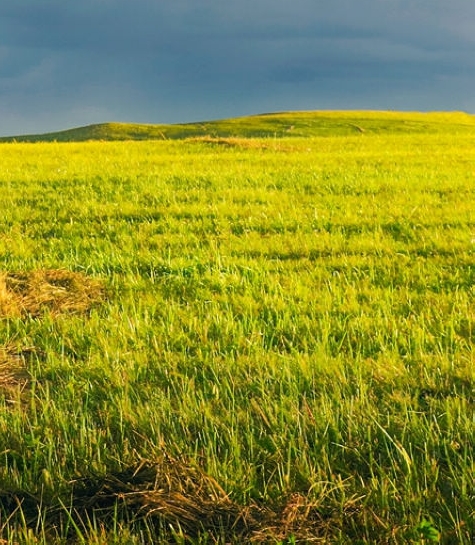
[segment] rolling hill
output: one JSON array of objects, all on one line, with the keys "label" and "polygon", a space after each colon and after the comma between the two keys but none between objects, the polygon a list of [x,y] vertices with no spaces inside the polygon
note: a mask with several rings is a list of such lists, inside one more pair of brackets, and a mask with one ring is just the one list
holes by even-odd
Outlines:
[{"label": "rolling hill", "polygon": [[239,137],[243,138],[262,137],[274,137],[347,136],[353,134],[381,134],[393,133],[397,134],[418,133],[460,133],[475,132],[475,116],[464,112],[431,113],[360,111],[315,111],[311,112],[293,112],[271,113],[219,120],[179,124],[154,124],[108,123],[95,124],[51,133],[0,137],[0,142],[45,142],[52,141],[63,142],[144,140],[167,139],[180,139],[202,137]]}]

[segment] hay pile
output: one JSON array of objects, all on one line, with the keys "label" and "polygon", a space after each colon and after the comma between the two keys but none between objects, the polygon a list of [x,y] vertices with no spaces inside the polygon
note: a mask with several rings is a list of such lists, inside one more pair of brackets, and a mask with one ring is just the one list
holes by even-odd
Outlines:
[{"label": "hay pile", "polygon": [[100,282],[81,273],[64,270],[37,270],[28,272],[6,272],[0,273],[0,317],[7,318],[22,318],[27,316],[36,317],[45,311],[55,315],[62,313],[86,313],[96,304],[103,299],[104,293],[103,287]]}]

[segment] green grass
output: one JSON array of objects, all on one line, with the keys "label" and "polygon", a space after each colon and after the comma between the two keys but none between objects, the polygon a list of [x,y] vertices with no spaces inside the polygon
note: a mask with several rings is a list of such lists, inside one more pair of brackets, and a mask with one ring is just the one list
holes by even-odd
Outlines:
[{"label": "green grass", "polygon": [[169,125],[159,124],[103,123],[56,132],[37,135],[23,135],[8,137],[0,137],[0,142],[48,142],[53,141],[64,142],[105,140],[109,141],[178,139],[202,137],[233,137],[256,138],[333,136],[348,136],[367,133],[374,134],[394,134],[473,133],[475,129],[475,116],[463,112],[442,113],[416,113],[356,111],[320,111],[318,112],[287,112],[266,114],[221,120]]},{"label": "green grass", "polygon": [[[233,509],[245,509],[263,525],[235,538],[235,542],[304,543],[314,537],[329,543],[471,543],[474,535],[475,273],[475,137],[470,116],[462,114],[349,113],[287,114],[220,122],[219,130],[185,135],[212,137],[172,140],[173,131],[158,141],[13,144],[1,145],[0,188],[0,270],[7,272],[64,269],[88,275],[105,284],[106,300],[86,314],[51,314],[3,318],[0,323],[0,345],[17,354],[31,376],[28,386],[7,388],[0,400],[0,467],[1,533],[8,543],[53,543],[49,506],[63,513],[55,538],[59,544],[73,538],[86,543],[230,543],[229,528],[210,525],[194,534],[186,517],[129,525],[119,505],[106,520],[100,510],[76,518],[74,482],[112,478],[143,460],[174,460],[209,477],[228,495]],[[187,469],[176,486],[195,494]],[[301,134],[280,137],[286,122]],[[41,515],[28,519],[39,499]],[[10,508],[20,498],[23,508]]]}]

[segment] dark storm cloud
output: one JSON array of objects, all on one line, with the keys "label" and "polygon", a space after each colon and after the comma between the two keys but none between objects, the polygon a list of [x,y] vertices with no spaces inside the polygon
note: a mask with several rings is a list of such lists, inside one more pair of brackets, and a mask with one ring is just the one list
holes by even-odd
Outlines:
[{"label": "dark storm cloud", "polygon": [[438,0],[303,0],[245,0],[230,4],[217,0],[176,0],[172,2],[157,0],[41,0],[4,0],[0,5],[0,133],[36,132],[107,120],[170,122],[221,117],[279,109],[360,108],[433,109],[475,109],[474,77],[475,57],[475,3],[471,0],[454,0],[449,3]]}]

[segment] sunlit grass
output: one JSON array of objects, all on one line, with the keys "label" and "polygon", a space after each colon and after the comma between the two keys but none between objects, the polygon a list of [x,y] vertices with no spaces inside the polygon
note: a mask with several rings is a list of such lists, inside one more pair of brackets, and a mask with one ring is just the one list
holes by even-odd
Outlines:
[{"label": "sunlit grass", "polygon": [[[207,527],[190,539],[176,518],[167,526],[149,518],[132,527],[118,512],[105,523],[99,509],[89,520],[74,513],[72,483],[84,478],[99,479],[124,472],[144,460],[175,459],[216,481],[229,498],[232,514],[250,508],[249,521],[261,518],[262,528],[252,526],[235,541],[308,542],[311,536],[332,543],[471,543],[474,533],[474,338],[475,134],[453,136],[448,117],[431,116],[438,132],[383,135],[375,119],[394,119],[402,127],[411,121],[392,114],[366,114],[364,129],[349,136],[264,138],[251,141],[211,137],[181,141],[24,144],[2,144],[0,174],[0,264],[4,275],[50,270],[72,271],[104,287],[102,299],[85,313],[50,312],[48,305],[38,312],[3,316],[0,326],[3,369],[11,382],[0,390],[0,473],[3,538],[12,543],[52,542],[51,507],[62,513],[55,537],[93,543],[139,543],[167,538],[174,543],[226,542],[228,529]],[[28,520],[36,500],[43,506],[38,519]],[[24,499],[22,509],[10,508],[13,496]],[[178,486],[187,491],[186,469]],[[334,119],[347,124],[349,114]]]},{"label": "sunlit grass", "polygon": [[[356,135],[393,134],[397,135],[416,134],[473,134],[475,123],[474,116],[463,112],[433,112],[429,113],[372,111],[324,111],[315,111],[279,112],[227,119],[180,124],[167,124],[104,123],[69,129],[57,132],[37,135],[24,135],[5,137],[0,137],[0,142],[72,142],[97,140],[102,141],[142,140],[193,139],[198,138],[217,145],[239,145],[239,138],[260,138],[275,139],[285,137],[347,136]],[[240,146],[249,147],[249,142],[240,141]]]}]

